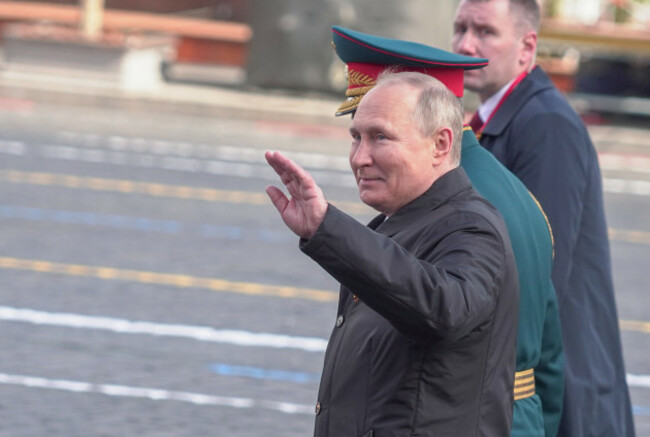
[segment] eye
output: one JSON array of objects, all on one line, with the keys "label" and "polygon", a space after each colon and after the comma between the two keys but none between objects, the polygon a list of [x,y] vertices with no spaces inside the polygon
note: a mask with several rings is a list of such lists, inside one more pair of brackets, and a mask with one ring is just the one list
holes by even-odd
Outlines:
[{"label": "eye", "polygon": [[375,139],[379,141],[388,139],[388,137],[382,133],[378,133],[377,135],[376,133]]},{"label": "eye", "polygon": [[463,34],[465,33],[467,29],[465,25],[463,24],[458,23],[454,25],[454,33],[457,34]]},{"label": "eye", "polygon": [[495,33],[493,29],[489,28],[480,28],[478,31],[479,35],[482,36],[487,36],[494,35]]}]

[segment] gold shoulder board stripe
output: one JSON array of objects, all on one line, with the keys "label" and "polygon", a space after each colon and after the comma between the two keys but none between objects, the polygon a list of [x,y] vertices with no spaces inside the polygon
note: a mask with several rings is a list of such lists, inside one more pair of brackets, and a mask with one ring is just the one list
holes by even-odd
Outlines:
[{"label": "gold shoulder board stripe", "polygon": [[535,386],[534,369],[529,369],[520,372],[516,372],[515,376],[514,387],[514,399],[515,401],[527,398],[533,396],[535,393]]}]

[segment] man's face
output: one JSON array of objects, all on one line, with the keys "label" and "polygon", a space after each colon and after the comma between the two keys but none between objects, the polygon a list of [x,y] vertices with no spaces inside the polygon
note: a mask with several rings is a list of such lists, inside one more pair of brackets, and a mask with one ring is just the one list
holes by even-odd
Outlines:
[{"label": "man's face", "polygon": [[356,179],[361,200],[368,205],[389,216],[428,190],[436,178],[433,163],[433,140],[422,135],[412,116],[418,94],[411,85],[391,83],[381,86],[370,91],[362,100],[354,116],[350,129],[352,140],[350,155],[350,164]]},{"label": "man's face", "polygon": [[517,29],[514,17],[510,10],[508,0],[493,0],[486,2],[473,2],[465,0],[458,7],[454,21],[454,28],[452,40],[452,48],[455,53],[470,56],[487,58],[490,64],[484,68],[466,71],[464,76],[465,88],[477,92],[482,101],[491,96],[527,67],[523,62],[522,55],[525,48],[520,33]]}]

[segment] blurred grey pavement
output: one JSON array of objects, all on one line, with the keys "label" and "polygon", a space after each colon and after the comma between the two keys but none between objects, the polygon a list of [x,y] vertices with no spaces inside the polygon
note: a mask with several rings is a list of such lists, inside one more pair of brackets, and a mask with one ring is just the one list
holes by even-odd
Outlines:
[{"label": "blurred grey pavement", "polygon": [[177,110],[183,112],[196,112],[206,115],[210,113],[235,117],[259,117],[279,120],[316,121],[330,125],[347,126],[346,121],[332,116],[341,101],[332,95],[291,92],[287,90],[264,90],[241,86],[198,84],[162,81],[158,86],[147,89],[125,89],[117,83],[62,75],[60,70],[49,74],[45,68],[38,72],[13,71],[12,69],[0,69],[0,88],[3,97],[8,97],[39,100],[44,99],[68,103],[93,104],[103,104],[116,107],[165,110]]},{"label": "blurred grey pavement", "polygon": [[[295,123],[334,129],[341,141],[341,150],[312,150],[321,153],[347,153],[347,129],[349,121],[347,117],[335,117],[334,112],[343,99],[332,94],[273,89],[262,89],[241,85],[221,85],[163,81],[150,89],[125,89],[116,83],[80,78],[75,75],[68,76],[59,71],[49,72],[44,68],[36,72],[17,71],[0,67],[0,107],[14,106],[19,110],[35,101],[73,105],[108,107],[127,110],[160,111],[232,118],[257,119],[275,122]],[[650,117],[633,117],[617,116],[613,122],[591,114],[590,120],[598,121],[587,125],[598,152],[623,154],[631,156],[650,155]],[[568,96],[571,103],[580,112],[585,106],[584,96]],[[621,98],[618,104],[623,107],[626,102]],[[321,135],[321,131],[316,129],[313,135]],[[650,102],[643,102],[644,105],[650,106]]]},{"label": "blurred grey pavement", "polygon": [[[1,320],[4,334],[0,346],[6,351],[0,371],[0,384],[8,394],[0,400],[0,436],[148,436],[263,435],[289,437],[307,435],[313,427],[312,413],[324,352],[237,346],[153,335],[154,330],[176,326],[277,334],[325,342],[335,314],[335,286],[329,276],[296,252],[295,242],[263,195],[266,179],[261,149],[270,146],[303,153],[298,162],[317,171],[328,196],[364,216],[347,164],[349,118],[332,115],[342,99],[335,95],[163,81],[147,89],[126,89],[108,81],[94,80],[43,67],[29,72],[0,67],[0,161],[4,176],[1,193],[0,274],[3,278]],[[638,435],[650,435],[650,370],[647,355],[650,325],[647,300],[650,197],[650,161],[649,118],[588,126],[601,158],[627,374],[630,380]],[[88,328],[107,318],[120,325],[148,322],[152,333],[129,334]],[[190,393],[202,400],[245,399],[250,407],[234,409],[222,403],[206,406],[176,400]],[[329,299],[281,298],[270,293],[279,286],[315,291]],[[51,326],[66,315],[86,321],[87,326]],[[292,405],[299,414],[281,412],[263,406]],[[225,291],[205,288],[205,278],[227,286]],[[272,373],[307,381],[270,379]],[[35,325],[34,317],[52,324]],[[251,287],[266,294],[250,295]],[[151,284],[152,275],[165,280]],[[114,396],[115,386],[125,395]]]}]

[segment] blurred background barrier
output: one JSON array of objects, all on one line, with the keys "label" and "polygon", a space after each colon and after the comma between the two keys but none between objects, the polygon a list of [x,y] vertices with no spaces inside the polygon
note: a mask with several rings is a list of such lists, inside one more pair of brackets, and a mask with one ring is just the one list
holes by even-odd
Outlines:
[{"label": "blurred background barrier", "polygon": [[[59,69],[76,70],[92,79],[116,84],[123,89],[157,89],[163,81],[256,88],[289,92],[312,92],[339,94],[345,87],[345,72],[330,46],[331,25],[338,24],[361,31],[449,48],[453,15],[459,0],[444,2],[414,0],[398,3],[388,0],[66,0],[27,1],[0,1],[0,24],[3,65],[6,70],[45,71],[55,76]],[[542,0],[543,15],[538,61],[578,110],[593,122],[599,122],[598,114],[616,114],[626,116],[650,116],[650,86],[646,80],[650,59],[650,3],[646,0]],[[477,100],[470,92],[464,101],[470,111]],[[63,78],[71,76],[70,71],[58,71]]]}]

